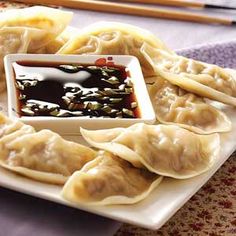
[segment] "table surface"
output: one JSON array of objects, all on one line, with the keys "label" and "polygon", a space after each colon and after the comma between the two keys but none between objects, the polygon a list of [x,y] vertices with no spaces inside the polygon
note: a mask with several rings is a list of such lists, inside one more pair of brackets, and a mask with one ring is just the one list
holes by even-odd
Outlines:
[{"label": "table surface", "polygon": [[[146,230],[138,227],[119,223],[114,221],[80,211],[72,209],[42,200],[27,196],[7,190],[1,188],[0,201],[1,208],[0,219],[1,235],[17,236],[38,235],[81,235],[85,236],[100,235],[107,236],[114,235],[117,230],[116,236],[131,235],[148,235],[152,236],[157,235],[204,235],[235,235],[236,233],[235,202],[231,200],[236,198],[235,179],[236,166],[235,161],[235,156],[232,156],[205,186],[159,230],[155,231]],[[71,25],[80,29],[92,23],[100,21],[115,21],[133,24],[143,28],[149,30],[166,43],[170,48],[175,49],[186,48],[201,44],[224,41],[236,39],[236,31],[235,27],[212,25],[207,25],[195,23],[170,21],[150,18],[111,14],[76,10],[74,10],[74,17]],[[212,15],[228,17],[234,16],[235,12],[231,11],[226,14],[221,11],[218,11]],[[8,7],[14,8],[20,6],[10,4],[6,1],[0,1],[0,7]],[[207,2],[220,3],[228,3],[236,5],[236,1],[216,1],[209,1]]]}]

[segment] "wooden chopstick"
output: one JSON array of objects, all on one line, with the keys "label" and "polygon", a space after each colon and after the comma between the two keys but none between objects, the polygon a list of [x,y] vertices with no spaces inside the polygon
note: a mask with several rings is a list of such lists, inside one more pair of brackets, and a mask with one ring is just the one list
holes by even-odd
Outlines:
[{"label": "wooden chopstick", "polygon": [[219,9],[232,10],[236,10],[236,7],[225,6],[219,5],[208,4],[201,2],[197,2],[182,0],[118,0],[121,2],[135,3],[152,4],[162,5],[166,6],[185,7],[201,8],[202,9],[206,8],[213,9]]},{"label": "wooden chopstick", "polygon": [[134,6],[129,4],[125,4],[115,3],[103,1],[79,0],[57,0],[52,2],[52,0],[17,0],[17,2],[45,5],[51,5],[51,4],[59,6],[83,10],[89,10],[94,11],[114,13],[118,13],[130,15],[135,15],[139,16],[159,18],[164,19],[168,19],[185,21],[189,21],[203,23],[221,24],[228,25],[236,25],[236,21],[230,20],[232,19],[227,19],[216,17],[207,16],[198,14],[188,13],[159,9],[150,7]]}]

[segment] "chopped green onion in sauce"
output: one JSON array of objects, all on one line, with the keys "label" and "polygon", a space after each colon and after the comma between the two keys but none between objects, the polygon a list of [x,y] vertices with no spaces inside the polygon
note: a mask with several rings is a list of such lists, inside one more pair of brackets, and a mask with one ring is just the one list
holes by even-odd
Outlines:
[{"label": "chopped green onion in sauce", "polygon": [[53,63],[24,61],[13,63],[15,75],[15,86],[17,91],[18,103],[18,111],[21,116],[42,116],[65,117],[80,117],[84,116],[89,117],[132,118],[138,118],[140,117],[138,104],[135,95],[132,81],[126,67],[117,65],[111,66],[101,66],[80,64]]}]

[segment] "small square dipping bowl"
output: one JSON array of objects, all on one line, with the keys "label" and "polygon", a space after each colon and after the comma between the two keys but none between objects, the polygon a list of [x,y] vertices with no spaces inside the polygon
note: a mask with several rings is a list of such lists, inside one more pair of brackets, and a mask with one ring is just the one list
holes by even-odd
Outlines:
[{"label": "small square dipping bowl", "polygon": [[[5,56],[4,63],[6,75],[8,96],[8,111],[10,118],[16,118],[27,124],[31,125],[37,129],[35,130],[50,129],[61,134],[68,135],[75,135],[80,133],[80,127],[88,129],[101,129],[119,127],[126,127],[136,123],[143,122],[149,124],[153,124],[155,121],[155,115],[149,96],[138,59],[132,56],[114,55],[64,55],[22,54],[13,54]],[[85,116],[75,117],[64,117],[42,116],[21,116],[19,110],[16,85],[15,74],[13,67],[13,62],[21,62],[24,61],[36,63],[48,63],[77,64],[83,64],[96,65],[100,64],[106,66],[112,65],[112,64],[126,67],[132,82],[137,103],[139,108],[140,118],[109,118],[97,117],[89,118]]]}]

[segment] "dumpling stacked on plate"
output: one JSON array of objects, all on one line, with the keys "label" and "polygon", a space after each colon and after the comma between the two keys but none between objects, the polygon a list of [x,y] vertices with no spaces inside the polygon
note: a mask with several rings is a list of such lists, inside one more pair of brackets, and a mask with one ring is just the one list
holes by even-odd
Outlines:
[{"label": "dumpling stacked on plate", "polygon": [[101,205],[114,204],[129,204],[138,202],[148,196],[151,192],[160,182],[162,178],[160,176],[172,177],[178,179],[187,179],[198,175],[210,169],[219,159],[219,155],[220,143],[219,134],[205,135],[198,135],[177,126],[165,125],[148,125],[140,123],[126,128],[119,128],[103,130],[96,130],[90,131],[82,129],[81,133],[88,143],[94,147],[108,151],[113,154],[105,154],[105,156],[99,157],[85,165],[81,170],[75,172],[66,183],[62,191],[62,196],[66,199],[73,202],[81,204]]},{"label": "dumpling stacked on plate", "polygon": [[11,10],[1,13],[0,14],[0,74],[1,72],[0,81],[0,91],[4,89],[5,82],[3,76],[4,71],[3,64],[3,59],[5,55],[13,53],[36,53],[42,51],[49,53],[55,53],[65,42],[66,38],[59,35],[65,30],[72,18],[72,13],[70,12],[60,10],[46,7],[38,6],[32,7],[23,9]]},{"label": "dumpling stacked on plate", "polygon": [[145,198],[162,180],[161,176],[144,169],[137,168],[125,160],[112,154],[102,151],[98,152],[88,147],[73,142],[67,141],[57,134],[49,130],[43,130],[36,132],[33,127],[24,124],[18,121],[13,121],[0,113],[0,166],[17,173],[35,180],[48,183],[61,185],[68,181],[63,190],[63,194],[69,199],[79,202],[95,204],[129,204],[137,202]]},{"label": "dumpling stacked on plate", "polygon": [[43,130],[36,132],[33,127],[24,124],[19,121],[14,121],[9,119],[0,112],[0,166],[17,173],[36,180],[48,183],[57,184],[65,184],[62,190],[62,196],[66,199],[70,201],[82,204],[100,205],[117,204],[131,204],[136,203],[146,198],[160,183],[164,175],[178,179],[190,178],[200,174],[206,171],[218,160],[220,143],[218,134],[206,135],[198,135],[182,128],[176,126],[136,124],[128,128],[119,128],[104,130],[94,130],[96,131],[81,130],[83,137],[94,147],[101,150],[97,151],[90,148],[73,142],[67,141],[57,134],[49,130]]},{"label": "dumpling stacked on plate", "polygon": [[36,132],[32,127],[17,121],[13,121],[0,114],[0,165],[5,168],[36,180],[56,184],[65,184],[62,190],[62,196],[69,201],[81,204],[105,205],[110,204],[132,204],[144,199],[160,184],[163,176],[179,179],[191,178],[207,171],[219,160],[220,142],[220,137],[218,133],[231,131],[231,122],[224,112],[207,102],[206,98],[236,106],[236,72],[216,66],[178,56],[156,37],[147,31],[131,25],[113,22],[102,22],[87,27],[75,34],[69,29],[64,30],[72,17],[72,13],[44,7],[33,7],[26,9],[3,13],[0,18],[0,72],[3,72],[2,57],[9,53],[48,53],[69,54],[122,54],[135,56],[139,59],[146,81],[152,78],[154,84],[150,86],[150,94],[156,114],[157,125],[136,124],[126,128],[120,128],[91,131],[80,129],[84,138],[94,149],[82,145],[67,141],[57,134],[48,130]]},{"label": "dumpling stacked on plate", "polygon": [[162,77],[167,80],[171,83],[180,87],[183,89],[196,94],[202,97],[204,97],[224,103],[229,105],[236,106],[236,71],[234,70],[222,68],[216,65],[206,63],[190,59],[180,56],[171,54],[166,51],[156,48],[144,43],[141,49],[145,57],[149,62],[152,66],[156,74]]},{"label": "dumpling stacked on plate", "polygon": [[68,41],[57,53],[60,54],[81,54],[85,55],[90,54],[122,54],[135,56],[139,59],[143,72],[145,78],[147,82],[151,80],[155,83],[150,89],[150,94],[156,113],[157,121],[166,124],[175,124],[200,134],[210,134],[216,132],[227,132],[231,130],[231,123],[228,117],[221,111],[211,105],[211,102],[205,102],[207,98],[235,106],[236,104],[236,73],[234,70],[224,69],[218,66],[196,61],[179,56],[168,48],[165,44],[149,32],[138,27],[126,24],[114,22],[100,22],[86,27]]},{"label": "dumpling stacked on plate", "polygon": [[68,180],[62,190],[62,196],[68,200],[79,204],[100,205],[123,204],[131,204],[139,202],[145,198],[158,186],[162,179],[162,177],[145,169],[137,168],[128,162],[113,154],[105,152],[101,152],[99,157],[85,165],[80,171],[76,171]]},{"label": "dumpling stacked on plate", "polygon": [[80,54],[84,55],[93,54],[97,55],[101,54],[114,55],[131,55],[135,56],[139,59],[143,72],[145,76],[151,76],[155,74],[152,66],[144,56],[141,50],[140,50],[144,43],[156,48],[164,49],[173,55],[175,53],[169,50],[165,44],[152,34],[150,32],[138,27],[131,25],[122,23],[114,22],[100,22],[91,25],[83,29],[66,43],[57,53],[60,54]]},{"label": "dumpling stacked on plate", "polygon": [[[90,145],[99,149],[105,150],[130,163],[137,168],[147,170],[158,175],[182,179],[193,177],[207,171],[213,164],[219,160],[220,136],[216,133],[229,132],[232,128],[231,121],[223,111],[216,107],[207,98],[235,106],[235,101],[236,75],[235,71],[221,68],[217,66],[184,58],[177,55],[152,34],[140,28],[125,24],[110,22],[102,22],[87,27],[64,45],[57,53],[62,54],[122,54],[136,56],[139,60],[147,83],[151,79],[154,83],[149,88],[150,95],[156,113],[157,125],[136,124],[128,128],[120,128],[105,130],[90,131],[81,129],[81,133]],[[106,199],[111,199],[112,193],[103,198],[93,197],[95,189],[104,193],[105,186],[112,185],[113,173],[109,173],[109,178],[105,178],[101,169],[108,169],[103,161],[94,159],[92,166],[88,162],[88,167],[74,173],[67,182],[63,190],[63,195],[67,200],[82,203],[112,204]],[[93,186],[93,182],[97,183],[97,186]],[[82,194],[82,189],[86,194]]]},{"label": "dumpling stacked on plate", "polygon": [[97,152],[88,147],[76,143],[70,142],[65,140],[57,134],[49,130],[43,130],[36,132],[32,126],[26,125],[19,121],[14,121],[7,118],[7,117],[0,113],[0,166],[33,179],[49,183],[58,184],[64,184],[70,175],[72,175],[74,171],[81,169],[86,163],[96,158]]}]

